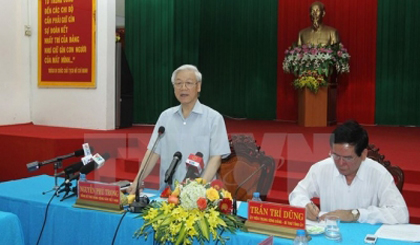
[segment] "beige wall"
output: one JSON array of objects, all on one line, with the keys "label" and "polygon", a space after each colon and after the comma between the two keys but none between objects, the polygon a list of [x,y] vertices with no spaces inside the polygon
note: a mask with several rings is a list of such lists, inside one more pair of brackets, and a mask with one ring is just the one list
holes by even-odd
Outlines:
[{"label": "beige wall", "polygon": [[30,85],[29,78],[30,62],[29,45],[30,39],[24,36],[24,26],[28,19],[26,11],[20,4],[20,0],[16,1],[0,0],[0,44],[0,104],[0,125],[5,125],[27,123],[31,121],[30,116]]},{"label": "beige wall", "polygon": [[[38,8],[37,1],[27,0],[0,0],[1,33],[0,60],[0,98],[2,105],[0,109],[0,125],[13,124],[29,122],[39,125],[107,130],[115,128],[115,34],[116,4],[115,0],[97,1],[97,38],[96,77],[97,89],[49,88],[37,88],[37,77],[38,68],[37,59],[37,28]],[[28,37],[24,35],[24,25],[31,25],[32,35]]]}]

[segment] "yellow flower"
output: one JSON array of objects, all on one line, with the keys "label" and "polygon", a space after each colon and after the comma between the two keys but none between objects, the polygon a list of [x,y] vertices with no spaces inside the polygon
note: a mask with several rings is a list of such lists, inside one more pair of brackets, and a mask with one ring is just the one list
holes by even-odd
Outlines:
[{"label": "yellow flower", "polygon": [[223,198],[230,198],[228,199],[232,200],[232,197],[230,192],[225,190],[226,189],[222,189],[222,194]]},{"label": "yellow flower", "polygon": [[206,190],[206,196],[210,201],[214,201],[220,198],[219,195],[218,191],[212,187]]},{"label": "yellow flower", "polygon": [[172,215],[177,222],[181,222],[185,221],[188,217],[189,216],[188,212],[187,212],[180,206],[179,206],[172,211]]},{"label": "yellow flower", "polygon": [[205,179],[201,178],[196,178],[195,180],[197,183],[205,185],[207,181]]},{"label": "yellow flower", "polygon": [[193,237],[198,235],[198,232],[193,228],[187,231],[189,232],[188,233],[187,232],[188,236]]},{"label": "yellow flower", "polygon": [[[225,201],[232,202],[228,200],[232,198],[231,193],[222,189],[216,189],[205,183],[204,178],[197,181],[187,181],[185,185],[180,184],[179,189],[180,190],[179,197],[182,203],[178,205],[164,201],[157,203],[151,203],[142,215],[146,222],[135,234],[137,237],[142,236],[147,237],[150,232],[145,230],[149,227],[155,231],[154,238],[158,243],[171,243],[192,244],[194,240],[202,241],[212,239],[215,241],[220,241],[223,245],[226,241],[226,238],[222,237],[220,233],[228,230],[234,233],[231,229],[232,222],[235,229],[242,227],[240,222],[238,222],[226,215],[221,215],[218,204],[221,197]],[[193,205],[184,205],[189,203],[195,204],[199,198],[205,198],[208,200],[206,209],[201,210]],[[229,230],[227,228],[227,221],[229,221]]]},{"label": "yellow flower", "polygon": [[209,210],[208,214],[206,214],[207,219],[211,228],[216,228],[218,224],[218,220],[219,212],[215,211],[213,208]]},{"label": "yellow flower", "polygon": [[159,214],[158,209],[150,208],[150,209],[147,215],[144,216],[144,219],[147,220],[151,220],[155,218],[158,214],[158,212]]},{"label": "yellow flower", "polygon": [[152,223],[152,226],[154,230],[157,230],[162,222],[162,219],[161,219],[156,222]]},{"label": "yellow flower", "polygon": [[165,215],[170,214],[175,206],[173,203],[162,202],[162,207],[160,209]]},{"label": "yellow flower", "polygon": [[190,218],[189,216],[185,223],[186,227],[187,230],[194,229],[193,226],[195,222],[195,218],[194,216],[190,216]]},{"label": "yellow flower", "polygon": [[182,223],[179,223],[171,222],[169,226],[169,232],[171,235],[175,235],[179,233],[180,229],[181,229]]}]

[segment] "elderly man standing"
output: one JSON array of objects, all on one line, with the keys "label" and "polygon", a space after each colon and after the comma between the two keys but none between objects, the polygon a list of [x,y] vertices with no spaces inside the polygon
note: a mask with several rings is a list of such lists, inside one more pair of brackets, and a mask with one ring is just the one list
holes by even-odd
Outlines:
[{"label": "elderly man standing", "polygon": [[[148,146],[148,149],[143,159],[137,176],[129,192],[134,193],[139,175],[150,155],[149,163],[142,176],[142,180],[147,177],[157,162],[159,158],[161,159],[160,172],[160,188],[162,189],[165,185],[164,181],[165,173],[169,167],[174,154],[178,151],[182,153],[182,158],[180,163],[173,176],[173,180],[183,181],[187,172],[185,161],[189,155],[199,152],[203,153],[204,169],[201,177],[209,181],[213,179],[221,163],[222,156],[230,154],[230,150],[226,128],[223,117],[216,111],[211,108],[200,103],[198,99],[202,84],[202,76],[198,69],[192,65],[183,65],[173,72],[171,79],[174,89],[175,96],[180,103],[180,105],[167,109],[162,112],[156,124]],[[165,132],[155,151],[151,151],[158,134],[158,129],[163,126],[165,128]]]},{"label": "elderly man standing", "polygon": [[313,25],[304,29],[299,32],[298,45],[302,45],[307,44],[326,46],[327,45],[332,45],[340,42],[339,35],[336,29],[332,27],[327,26],[323,24],[323,18],[326,13],[324,4],[320,2],[314,2],[310,7],[309,12],[310,10],[310,18]]},{"label": "elderly man standing", "polygon": [[321,211],[328,212],[319,218],[324,219],[326,215],[334,215],[346,222],[377,223],[395,224],[402,223],[408,223],[409,217],[407,206],[401,194],[395,184],[394,179],[385,167],[373,160],[367,158],[368,134],[356,121],[348,121],[334,129],[330,137],[330,157],[312,165],[305,178],[301,180],[289,196],[290,205],[305,207],[308,219],[316,221],[320,211],[310,200],[315,197],[320,197]]}]

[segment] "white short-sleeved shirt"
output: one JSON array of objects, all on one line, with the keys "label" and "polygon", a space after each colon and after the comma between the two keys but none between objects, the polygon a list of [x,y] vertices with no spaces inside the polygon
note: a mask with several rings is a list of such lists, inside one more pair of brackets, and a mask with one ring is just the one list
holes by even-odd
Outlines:
[{"label": "white short-sleeved shirt", "polygon": [[408,223],[409,218],[407,206],[401,194],[397,188],[393,178],[386,168],[374,160],[367,158],[361,164],[355,178],[350,185],[347,184],[345,176],[339,173],[332,158],[327,158],[313,165],[303,180],[301,180],[293,191],[289,194],[289,201],[291,205],[305,207],[313,197],[319,197],[321,205],[321,212],[328,212],[338,210],[347,210],[358,209],[360,213],[358,221],[364,223],[385,223],[389,224],[404,223]]},{"label": "white short-sleeved shirt", "polygon": [[224,120],[221,114],[209,107],[202,104],[197,100],[192,111],[186,120],[182,115],[181,105],[170,108],[162,112],[155,126],[153,133],[149,142],[148,149],[151,150],[158,134],[158,130],[161,126],[165,127],[165,131],[160,141],[156,146],[155,153],[159,154],[161,162],[160,171],[160,189],[165,186],[164,180],[165,172],[168,169],[173,158],[174,153],[178,151],[182,153],[182,158],[173,177],[173,183],[176,180],[183,181],[187,172],[187,170],[185,162],[189,155],[199,152],[203,154],[204,165],[206,166],[210,157],[218,155],[225,156],[230,154],[230,150],[226,128]]}]

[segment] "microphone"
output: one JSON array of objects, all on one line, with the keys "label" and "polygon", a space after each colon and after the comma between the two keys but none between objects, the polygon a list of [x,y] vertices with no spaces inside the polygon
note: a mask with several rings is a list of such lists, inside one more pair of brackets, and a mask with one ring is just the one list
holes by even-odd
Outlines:
[{"label": "microphone", "polygon": [[187,173],[185,177],[185,179],[190,178],[188,179],[194,180],[194,179],[199,177],[204,167],[203,156],[204,155],[200,152],[197,152],[195,155],[191,154],[189,156],[187,160],[186,161]]},{"label": "microphone", "polygon": [[[35,171],[37,170],[44,165],[60,161],[73,157],[83,156],[85,150],[83,149],[79,149],[69,154],[61,156],[45,161],[41,162],[37,161],[33,162],[27,164],[27,168],[29,172]],[[94,148],[89,148],[92,149]]]},{"label": "microphone", "polygon": [[69,175],[77,172],[80,171],[81,168],[92,161],[93,161],[91,151],[95,150],[94,149],[93,147],[88,148],[88,143],[84,143],[86,144],[83,144],[84,154],[85,155],[82,159],[81,157],[81,161],[73,164],[64,168],[64,171],[60,173],[60,175],[64,173],[65,175]]},{"label": "microphone", "polygon": [[129,210],[131,212],[136,213],[140,213],[142,209],[148,205],[149,201],[148,197],[146,196],[142,198],[140,198],[139,187],[140,182],[143,178],[144,171],[146,170],[150,160],[150,157],[153,153],[158,143],[163,136],[165,131],[165,127],[161,126],[160,126],[158,130],[158,136],[155,142],[154,143],[149,155],[148,156],[144,164],[144,166],[139,174],[137,181],[136,187],[135,198],[134,202],[130,205]]},{"label": "microphone", "polygon": [[91,157],[93,161],[92,161],[85,165],[80,169],[80,173],[83,174],[87,175],[88,174],[94,170],[99,168],[103,166],[106,160],[107,160],[110,158],[110,154],[109,153],[105,153],[104,152],[103,157],[99,154],[97,153]]},{"label": "microphone", "polygon": [[[103,166],[106,160],[107,160],[110,158],[110,154],[109,153],[105,153],[104,152],[103,157],[97,153],[96,154],[92,156],[92,161],[85,165],[80,168],[80,173],[83,174],[87,175],[88,174],[94,170],[99,168]],[[76,179],[79,179],[80,175],[81,174],[77,173],[70,178],[66,179],[62,186]],[[78,164],[82,163],[83,164],[81,161],[80,163],[76,163]]]},{"label": "microphone", "polygon": [[232,207],[233,205],[232,213],[235,215],[237,215],[237,201],[236,199],[238,191],[246,182],[248,182],[251,177],[252,177],[262,169],[267,164],[263,164],[255,171],[243,181],[241,182],[235,190],[233,198],[233,202]]},{"label": "microphone", "polygon": [[76,172],[80,171],[80,170],[85,164],[81,161],[76,163],[75,163],[65,168],[64,169],[64,173],[67,175],[72,174]]},{"label": "microphone", "polygon": [[174,155],[171,163],[165,174],[165,180],[164,180],[168,185],[172,185],[172,178],[174,174],[179,162],[182,158],[182,156],[181,152],[177,151]]}]

